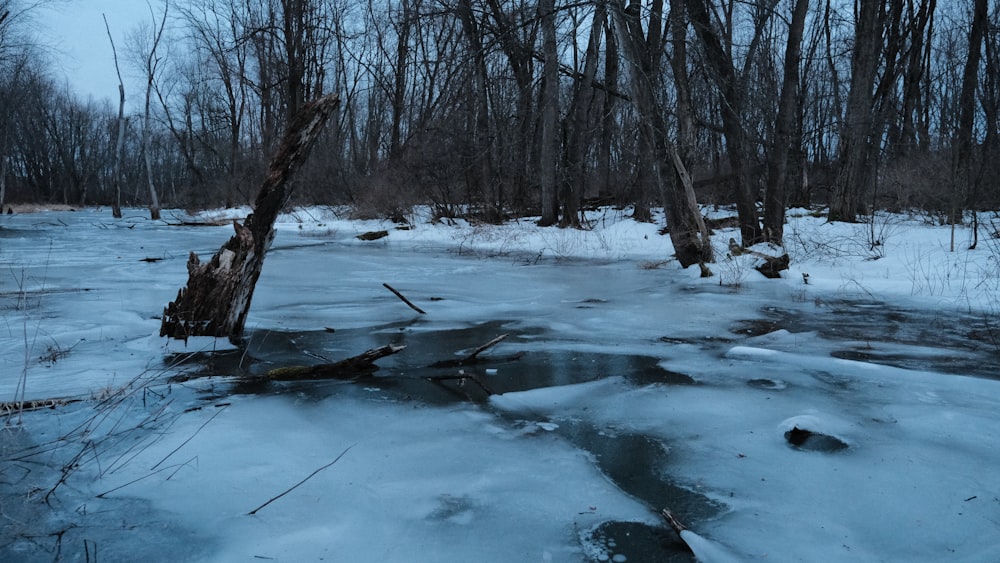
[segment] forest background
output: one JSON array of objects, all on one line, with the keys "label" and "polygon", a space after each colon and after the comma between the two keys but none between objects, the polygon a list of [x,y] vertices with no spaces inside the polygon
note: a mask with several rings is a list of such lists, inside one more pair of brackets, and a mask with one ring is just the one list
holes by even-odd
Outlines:
[{"label": "forest background", "polygon": [[[359,218],[381,217],[403,220],[414,204],[431,205],[437,218],[463,217],[492,223],[523,216],[540,216],[540,224],[587,228],[580,209],[598,203],[630,208],[639,221],[651,220],[651,207],[662,207],[681,265],[713,260],[700,205],[736,204],[742,245],[782,241],[785,208],[824,205],[831,220],[859,221],[879,209],[922,212],[942,224],[977,218],[973,211],[1000,208],[996,179],[1000,173],[1000,5],[984,0],[939,3],[934,0],[683,0],[625,1],[485,0],[202,0],[149,2],[149,17],[114,47],[118,70],[145,77],[138,92],[118,85],[122,104],[80,97],[49,72],[51,54],[31,34],[44,23],[36,2],[0,0],[0,202],[111,206],[144,205],[157,217],[161,205],[191,208],[243,205],[251,202],[283,129],[304,103],[334,92],[342,103],[298,178],[294,204],[350,204]],[[141,100],[133,114],[124,113],[124,97]],[[114,41],[111,27],[100,41]]]}]

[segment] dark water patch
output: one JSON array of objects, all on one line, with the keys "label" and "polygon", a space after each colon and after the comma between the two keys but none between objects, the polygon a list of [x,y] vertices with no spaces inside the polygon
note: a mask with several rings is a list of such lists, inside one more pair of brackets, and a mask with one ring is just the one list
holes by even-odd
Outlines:
[{"label": "dark water patch", "polygon": [[747,381],[747,385],[754,388],[766,390],[778,390],[785,389],[787,385],[782,381],[775,380],[764,378],[758,378]]},{"label": "dark water patch", "polygon": [[[975,357],[970,357],[964,353],[952,356],[944,354],[933,356],[912,356],[900,353],[879,353],[860,350],[833,350],[830,355],[835,358],[877,364],[919,371],[933,371],[957,374],[975,374],[983,369],[982,360]],[[993,374],[993,378],[997,378],[996,369],[987,371]]]},{"label": "dark water patch", "polygon": [[640,434],[617,433],[613,430],[596,428],[585,424],[561,423],[556,432],[578,447],[592,454],[599,469],[623,491],[645,503],[657,512],[667,507],[686,521],[691,521],[711,518],[721,513],[726,507],[704,496],[673,483],[668,476],[669,448],[659,440]]},{"label": "dark water patch", "polygon": [[661,337],[657,340],[666,344],[681,345],[692,345],[700,347],[704,349],[714,348],[721,344],[731,344],[734,340],[730,338],[714,335],[706,335],[695,337],[685,337],[687,338],[666,336]]},{"label": "dark water patch", "polygon": [[738,321],[729,327],[729,332],[733,334],[738,334],[742,336],[751,337],[761,336],[778,330],[784,328],[780,320],[768,319],[752,319]]},{"label": "dark water patch", "polygon": [[798,449],[831,453],[843,450],[848,448],[848,444],[836,437],[822,433],[800,428],[796,426],[790,430],[785,432],[784,436],[790,445]]},{"label": "dark water patch", "polygon": [[[707,497],[673,483],[669,477],[669,448],[662,442],[649,436],[617,432],[613,429],[601,429],[583,423],[561,422],[556,432],[579,448],[591,453],[599,470],[607,476],[618,488],[647,505],[655,513],[666,507],[686,521],[696,521],[712,518],[724,511],[725,507]],[[613,521],[600,526],[585,540],[594,549],[598,561],[694,561],[691,552],[669,528],[638,523]]]},{"label": "dark water patch", "polygon": [[646,562],[685,563],[697,561],[689,549],[672,530],[662,527],[655,527],[644,523],[612,521],[603,524],[591,532],[583,539],[588,548],[587,552],[591,561],[613,563]]},{"label": "dark water patch", "polygon": [[784,329],[792,333],[813,332],[824,339],[834,341],[885,343],[959,351],[955,354],[907,354],[903,351],[891,353],[878,353],[855,349],[833,352],[834,357],[875,363],[905,368],[1000,379],[996,366],[1000,364],[1000,335],[987,316],[951,311],[907,309],[882,302],[841,300],[801,308],[769,307],[763,308],[764,318],[737,322],[729,329],[732,333],[753,337]]},{"label": "dark water patch", "polygon": [[[406,346],[400,353],[377,360],[378,370],[370,377],[360,379],[361,383],[396,391],[401,397],[421,399],[433,403],[448,403],[457,400],[484,402],[489,395],[588,382],[619,375],[636,384],[692,385],[696,382],[689,375],[661,368],[661,359],[648,356],[589,352],[568,349],[555,343],[551,349],[538,346],[547,336],[537,329],[526,330],[509,321],[493,321],[463,327],[429,330],[427,324],[411,322],[359,329],[302,331],[257,331],[249,334],[240,349],[209,353],[177,354],[167,358],[167,362],[186,372],[181,378],[212,376],[235,376],[241,380],[239,392],[262,390],[260,382],[253,380],[276,368],[333,363],[385,345]],[[504,341],[480,353],[473,364],[434,367],[435,363],[465,358],[479,347],[502,334],[508,335]],[[311,382],[302,382],[289,388],[301,389]]]}]

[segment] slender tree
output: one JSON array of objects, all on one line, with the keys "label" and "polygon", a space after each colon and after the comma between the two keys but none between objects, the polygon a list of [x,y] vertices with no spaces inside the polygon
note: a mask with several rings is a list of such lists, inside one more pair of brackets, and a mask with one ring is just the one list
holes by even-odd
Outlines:
[{"label": "slender tree", "polygon": [[802,141],[793,137],[799,103],[799,70],[801,58],[801,46],[809,0],[795,0],[788,35],[783,66],[783,77],[773,141],[768,156],[768,182],[765,198],[764,221],[764,236],[766,241],[779,245],[783,245],[783,231],[787,201],[786,188],[790,154],[793,150],[793,143],[797,146]]}]

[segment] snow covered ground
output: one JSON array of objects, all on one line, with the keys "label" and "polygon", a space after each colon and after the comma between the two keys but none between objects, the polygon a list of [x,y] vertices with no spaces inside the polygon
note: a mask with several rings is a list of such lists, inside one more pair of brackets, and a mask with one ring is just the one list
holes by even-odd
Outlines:
[{"label": "snow covered ground", "polygon": [[[386,222],[349,220],[344,210],[309,207],[285,214],[255,293],[245,346],[207,338],[171,343],[157,336],[161,311],[185,282],[188,251],[210,256],[230,235],[231,226],[170,226],[189,216],[166,211],[164,222],[150,222],[138,209],[116,222],[105,209],[0,216],[0,400],[83,399],[52,409],[6,414],[0,436],[0,561],[100,560],[197,561],[633,561],[686,560],[657,513],[667,505],[692,530],[685,537],[704,561],[1000,561],[1000,305],[1000,241],[987,214],[975,251],[968,228],[950,229],[917,216],[881,215],[872,224],[830,224],[804,210],[791,210],[785,238],[792,265],[781,280],[767,280],[754,271],[754,257],[725,254],[733,229],[717,230],[715,277],[704,279],[670,261],[670,239],[612,209],[591,213],[590,231],[543,229],[526,220],[499,226],[431,223],[418,212],[406,231]],[[340,359],[389,342],[408,349],[381,361],[375,378],[359,383],[323,382],[259,385],[246,379],[274,367]],[[498,393],[489,397],[429,382],[425,377],[458,372],[426,367],[437,360],[459,357],[503,332],[508,340],[483,355],[500,359],[470,369]],[[428,312],[419,316],[381,286],[388,282]],[[202,213],[199,220],[241,217],[247,210]],[[390,236],[365,243],[355,235],[383,228]]]}]

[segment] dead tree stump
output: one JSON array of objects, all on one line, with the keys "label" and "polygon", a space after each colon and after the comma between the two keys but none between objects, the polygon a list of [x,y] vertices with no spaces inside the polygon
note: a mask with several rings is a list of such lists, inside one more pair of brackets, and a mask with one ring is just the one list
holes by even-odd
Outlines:
[{"label": "dead tree stump", "polygon": [[261,272],[264,257],[274,238],[274,222],[291,195],[291,179],[304,161],[326,122],[340,102],[336,95],[328,95],[303,107],[289,125],[279,149],[270,162],[267,174],[257,195],[253,212],[242,225],[234,221],[235,235],[206,263],[201,263],[195,253],[191,252],[187,265],[189,277],[186,287],[180,289],[176,299],[168,304],[163,312],[160,335],[184,340],[191,336],[225,336],[235,343],[242,335],[254,289]]}]

